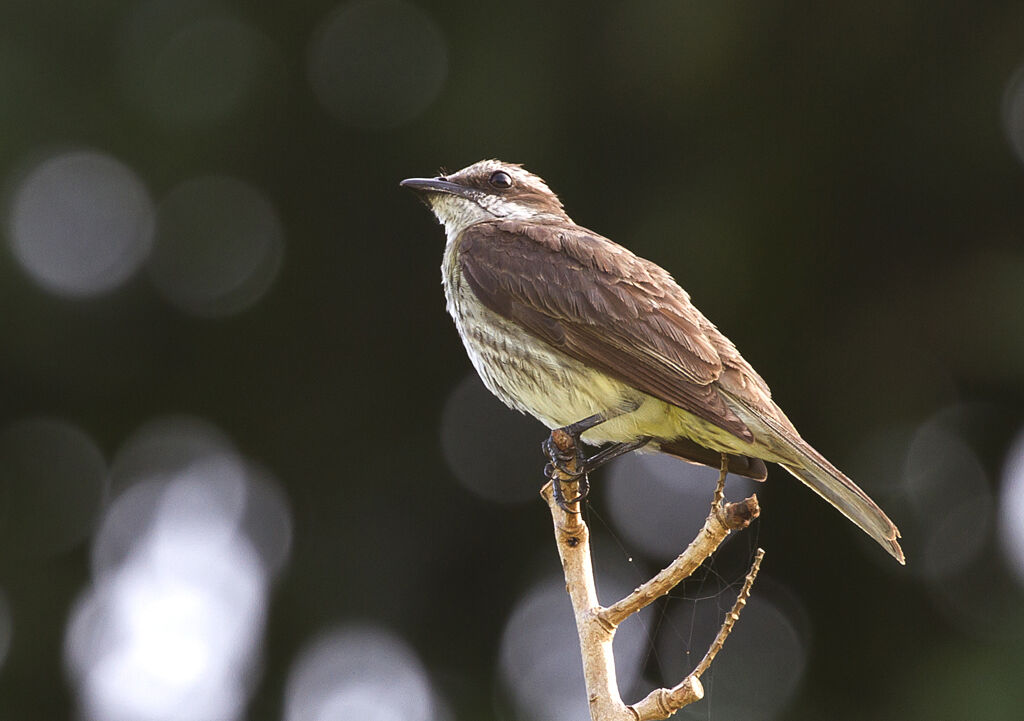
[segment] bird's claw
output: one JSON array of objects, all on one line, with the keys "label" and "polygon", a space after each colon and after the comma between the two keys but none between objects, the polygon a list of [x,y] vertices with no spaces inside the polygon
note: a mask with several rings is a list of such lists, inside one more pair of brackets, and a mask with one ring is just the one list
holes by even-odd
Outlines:
[{"label": "bird's claw", "polygon": [[[560,474],[555,472],[550,462],[545,468],[545,474],[551,481],[552,485],[553,499],[560,509],[566,513],[578,513],[578,510],[570,507],[581,502],[587,498],[590,486],[588,475],[584,473],[563,480]],[[571,499],[565,499],[561,484],[570,482],[577,482],[578,495]]]},{"label": "bird's claw", "polygon": [[[575,478],[580,475],[583,470],[586,458],[583,452],[578,438],[574,438],[571,447],[564,449],[560,448],[552,435],[543,441],[542,448],[549,461],[549,465],[566,476]],[[545,474],[550,478],[555,478],[545,470]]]},{"label": "bird's claw", "polygon": [[[549,460],[544,469],[544,475],[552,481],[553,498],[557,505],[566,513],[574,513],[579,512],[569,507],[584,500],[589,492],[589,479],[585,468],[586,460],[578,437],[571,436],[573,443],[566,448],[561,448],[552,435],[542,443],[542,447]],[[578,493],[575,498],[566,499],[562,489],[562,483],[578,483]]]}]

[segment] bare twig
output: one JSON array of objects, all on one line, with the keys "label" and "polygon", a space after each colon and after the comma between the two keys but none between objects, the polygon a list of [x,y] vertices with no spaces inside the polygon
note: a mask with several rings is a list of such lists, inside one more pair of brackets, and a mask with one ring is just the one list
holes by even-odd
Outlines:
[{"label": "bare twig", "polygon": [[[617,686],[612,644],[616,628],[628,617],[667,593],[692,573],[724,540],[732,531],[744,528],[760,513],[755,495],[737,503],[724,504],[725,458],[723,463],[711,510],[703,527],[689,547],[667,567],[620,601],[607,608],[599,606],[589,543],[589,530],[578,512],[564,513],[554,501],[551,483],[545,485],[541,492],[551,511],[557,545],[577,625],[592,721],[653,721],[666,718],[679,709],[702,698],[704,693],[700,678],[724,644],[748,598],[763,556],[763,550],[759,549],[737,600],[721,627],[712,645],[698,666],[672,689],[658,688],[638,703],[628,707],[622,702]],[[567,482],[566,495],[575,493],[576,489]]]},{"label": "bare twig", "polygon": [[746,603],[749,597],[753,583],[759,571],[765,550],[758,548],[752,565],[736,600],[708,651],[692,672],[696,676],[702,675],[708,668],[716,655],[720,651]]},{"label": "bare twig", "polygon": [[[670,591],[683,580],[691,575],[718,547],[731,531],[744,527],[760,513],[755,495],[738,504],[714,505],[701,531],[688,548],[669,565],[622,600],[601,611],[601,619],[613,627],[618,626],[623,620]],[[724,472],[720,477],[716,498],[724,485]]]}]

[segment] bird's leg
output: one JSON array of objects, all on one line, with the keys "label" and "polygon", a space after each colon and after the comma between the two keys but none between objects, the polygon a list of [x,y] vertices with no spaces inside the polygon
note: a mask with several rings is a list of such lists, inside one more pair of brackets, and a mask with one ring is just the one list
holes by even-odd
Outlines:
[{"label": "bird's leg", "polygon": [[[581,446],[580,434],[608,419],[604,413],[598,413],[571,424],[552,430],[550,436],[543,442],[542,447],[549,460],[544,470],[545,475],[552,481],[553,498],[558,506],[567,513],[573,512],[568,506],[578,503],[586,497],[589,491],[589,481],[585,468],[586,459]],[[576,482],[578,486],[578,495],[573,499],[566,499],[561,488],[562,482]]]},{"label": "bird's leg", "polygon": [[565,499],[561,487],[561,478],[556,479],[553,464],[549,463],[545,469],[545,473],[553,482],[553,497],[556,502],[564,511],[569,512],[568,505],[580,502],[586,498],[589,492],[589,482],[588,473],[613,459],[642,447],[651,441],[650,437],[644,437],[635,441],[618,443],[610,445],[586,459],[577,467],[582,468],[582,473],[574,474],[569,480],[578,482],[578,496],[573,499]]},{"label": "bird's leg", "polygon": [[[585,457],[581,444],[582,433],[609,419],[609,415],[598,413],[570,425],[554,430],[541,446],[550,460],[545,469],[545,475],[552,480],[553,497],[559,507],[566,512],[571,512],[568,506],[579,502],[586,498],[589,492],[589,482],[588,473],[615,458],[644,446],[651,440],[647,436],[635,441],[616,443],[606,447],[589,458]],[[576,482],[578,486],[578,496],[571,500],[564,497],[561,487],[561,482]]]},{"label": "bird's leg", "polygon": [[726,477],[728,472],[729,457],[727,453],[721,452],[720,472],[718,482],[713,496],[712,507],[713,511],[717,512],[717,509],[721,507],[724,501],[724,493]]},{"label": "bird's leg", "polygon": [[583,463],[583,469],[585,473],[589,473],[610,461],[620,456],[641,448],[651,441],[651,437],[646,436],[634,441],[626,442],[614,443],[607,446],[588,458]]},{"label": "bird's leg", "polygon": [[552,479],[554,470],[574,479],[583,473],[583,465],[586,460],[582,447],[580,437],[582,433],[609,419],[604,413],[597,413],[593,415],[561,428],[554,429],[549,436],[542,444],[542,448],[549,460],[549,468],[545,468],[545,475]]}]

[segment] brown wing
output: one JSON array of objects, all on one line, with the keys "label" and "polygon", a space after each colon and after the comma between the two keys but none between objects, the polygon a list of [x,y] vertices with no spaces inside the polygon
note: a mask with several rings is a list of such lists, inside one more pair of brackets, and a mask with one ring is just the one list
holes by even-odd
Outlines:
[{"label": "brown wing", "polygon": [[727,342],[691,304],[688,296],[664,270],[605,238],[580,227],[508,221],[495,221],[471,226],[460,237],[459,260],[462,275],[482,304],[568,355],[627,384],[684,409],[748,442],[754,439],[750,429],[729,409],[715,382],[727,371],[717,346]]}]

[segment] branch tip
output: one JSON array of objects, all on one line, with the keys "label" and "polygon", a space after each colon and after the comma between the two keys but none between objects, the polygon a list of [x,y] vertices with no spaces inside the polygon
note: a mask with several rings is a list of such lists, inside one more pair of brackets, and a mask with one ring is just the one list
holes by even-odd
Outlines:
[{"label": "branch tip", "polygon": [[553,429],[550,435],[552,440],[558,449],[564,452],[574,449],[576,443],[572,436],[561,428]]},{"label": "branch tip", "polygon": [[760,510],[759,503],[756,494],[738,502],[725,504],[722,509],[723,523],[731,530],[739,530],[747,527],[755,519],[759,516]]}]

